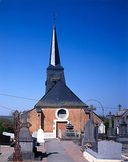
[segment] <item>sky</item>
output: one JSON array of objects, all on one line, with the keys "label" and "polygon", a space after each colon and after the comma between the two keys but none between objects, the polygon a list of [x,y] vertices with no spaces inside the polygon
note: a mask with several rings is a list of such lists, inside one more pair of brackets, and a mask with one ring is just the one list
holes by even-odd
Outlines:
[{"label": "sky", "polygon": [[34,107],[35,103],[45,94],[46,69],[48,66],[50,54],[51,38],[54,19],[54,15],[56,15],[56,26],[58,43],[61,63],[65,70],[66,85],[85,103],[89,105],[93,104],[96,107],[98,115],[103,113],[102,106],[106,115],[111,110],[113,114],[117,111],[119,103],[124,108],[128,108],[128,0],[46,0],[0,0],[0,115],[6,115],[10,114],[17,109],[20,111],[28,110]]}]

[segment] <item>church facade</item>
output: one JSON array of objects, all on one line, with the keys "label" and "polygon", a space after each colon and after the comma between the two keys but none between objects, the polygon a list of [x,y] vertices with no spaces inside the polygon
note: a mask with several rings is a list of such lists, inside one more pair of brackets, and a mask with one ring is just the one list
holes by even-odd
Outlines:
[{"label": "church facade", "polygon": [[[31,124],[30,131],[32,133],[37,131],[40,127],[44,130],[45,136],[47,138],[54,138],[59,137],[61,138],[64,133],[66,128],[66,124],[71,123],[74,127],[75,132],[79,133],[80,134],[83,130],[85,124],[89,118],[89,114],[87,112],[86,114],[87,106],[87,105],[78,98],[67,85],[66,83],[63,66],[61,65],[59,52],[55,24],[53,28],[51,47],[49,63],[49,65],[47,68],[47,75],[45,84],[46,88],[44,96],[37,102],[33,109],[28,112],[29,116],[28,120]],[[94,113],[94,118],[95,122],[101,122],[100,118],[95,114]]]}]

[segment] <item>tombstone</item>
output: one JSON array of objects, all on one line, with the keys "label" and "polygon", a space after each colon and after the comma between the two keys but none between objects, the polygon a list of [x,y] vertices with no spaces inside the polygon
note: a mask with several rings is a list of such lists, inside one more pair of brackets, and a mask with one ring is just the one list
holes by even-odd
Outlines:
[{"label": "tombstone", "polygon": [[31,135],[29,131],[30,123],[27,122],[27,118],[28,116],[27,112],[23,112],[22,116],[21,117],[21,125],[19,135],[19,143],[21,147],[21,151],[23,159],[33,159],[33,140]]},{"label": "tombstone", "polygon": [[94,128],[94,136],[96,143],[98,140],[98,123],[97,123]]},{"label": "tombstone", "polygon": [[112,141],[107,141],[106,140],[98,142],[98,151],[96,152],[89,148],[87,148],[84,152],[84,154],[83,154],[86,159],[91,162],[113,162],[111,161],[116,162],[121,162],[122,160],[121,153],[122,155],[122,145],[123,144]]},{"label": "tombstone", "polygon": [[38,128],[37,135],[37,142],[40,143],[44,143],[45,142],[44,137],[44,132],[42,128],[41,130],[41,126],[39,130]]},{"label": "tombstone", "polygon": [[95,128],[93,120],[93,108],[91,105],[90,110],[91,110],[90,114],[90,118],[87,122],[84,127],[84,136],[82,142],[82,146],[83,148],[87,146],[87,145],[93,149],[94,150],[96,150],[96,146],[95,133]]},{"label": "tombstone", "polygon": [[69,122],[66,126],[66,130],[64,134],[64,138],[72,139],[72,138],[76,137],[76,135],[74,131],[74,126],[70,123]]},{"label": "tombstone", "polygon": [[98,151],[99,157],[104,159],[106,158],[110,159],[108,158],[113,159],[121,159],[122,148],[122,144],[112,141],[107,141],[106,140],[98,142]]},{"label": "tombstone", "polygon": [[127,125],[125,121],[121,121],[123,122],[119,125],[119,136],[127,136]]},{"label": "tombstone", "polygon": [[14,150],[13,154],[8,157],[8,161],[19,162],[23,162],[21,150],[21,147],[19,143],[19,139],[20,125],[21,124],[20,119],[20,111],[19,113],[17,109],[13,114],[14,120],[14,140],[15,142],[11,145],[13,146],[14,144]]},{"label": "tombstone", "polygon": [[116,127],[116,134],[119,135],[119,127]]},{"label": "tombstone", "polygon": [[96,145],[96,142],[94,134],[94,124],[92,120],[90,118],[86,124],[85,123],[84,131],[84,135],[83,139],[82,144],[83,147],[89,144],[90,144],[93,149]]},{"label": "tombstone", "polygon": [[112,121],[112,116],[113,116],[110,111],[108,116],[107,114],[107,116],[109,120],[109,127],[107,131],[107,135],[110,137],[113,136],[113,132]]},{"label": "tombstone", "polygon": [[98,128],[98,134],[105,134],[105,126],[102,121]]},{"label": "tombstone", "polygon": [[[122,122],[119,126],[118,130],[118,134],[119,133],[116,139],[117,141],[123,143],[123,147],[127,142],[128,144],[128,138],[127,129],[127,125],[123,119]],[[128,147],[128,146],[127,145],[127,147]]]}]

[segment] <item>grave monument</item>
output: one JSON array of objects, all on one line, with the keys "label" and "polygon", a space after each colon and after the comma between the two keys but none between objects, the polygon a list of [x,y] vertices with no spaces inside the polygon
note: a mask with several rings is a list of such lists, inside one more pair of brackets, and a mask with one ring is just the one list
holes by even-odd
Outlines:
[{"label": "grave monument", "polygon": [[82,148],[85,148],[86,146],[92,148],[94,150],[96,150],[96,143],[95,132],[95,128],[93,118],[93,110],[95,110],[95,108],[91,105],[89,109],[90,113],[90,118],[87,122],[84,127],[84,136],[82,142]]},{"label": "grave monument", "polygon": [[31,135],[29,131],[29,127],[31,126],[29,122],[27,122],[28,114],[27,112],[23,112],[23,114],[21,116],[21,124],[19,134],[19,143],[21,147],[21,151],[23,159],[28,160],[34,159],[33,158],[33,140]]},{"label": "grave monument", "polygon": [[121,154],[122,148],[122,144],[112,141],[108,141],[104,140],[105,141],[99,141],[98,144],[98,151],[96,152],[89,148],[86,149],[83,154],[85,158],[86,159],[90,162],[122,162]]}]

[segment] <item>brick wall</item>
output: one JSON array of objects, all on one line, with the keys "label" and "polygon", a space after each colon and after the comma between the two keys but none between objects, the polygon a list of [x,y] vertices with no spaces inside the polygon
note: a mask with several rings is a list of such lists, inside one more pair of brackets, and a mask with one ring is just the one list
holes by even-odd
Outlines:
[{"label": "brick wall", "polygon": [[[28,121],[33,125],[30,127],[30,131],[31,133],[38,130],[40,126],[42,127],[45,132],[52,132],[53,130],[54,119],[57,119],[55,115],[57,109],[55,108],[46,108],[41,112],[43,113],[37,114],[37,113],[35,109],[33,109],[30,111],[29,112],[29,116]],[[74,130],[78,132],[84,131],[83,130],[84,126],[88,119],[89,119],[89,115],[87,114],[85,114],[84,110],[79,108],[75,108],[71,109],[68,109],[69,113],[68,122],[69,120],[74,127]],[[95,114],[93,115],[95,123],[101,123],[101,121],[97,115]]]}]

